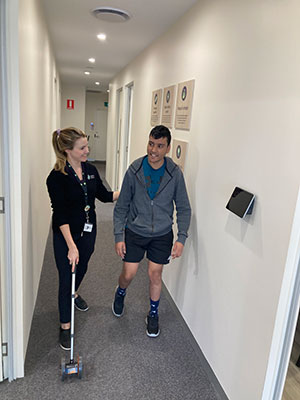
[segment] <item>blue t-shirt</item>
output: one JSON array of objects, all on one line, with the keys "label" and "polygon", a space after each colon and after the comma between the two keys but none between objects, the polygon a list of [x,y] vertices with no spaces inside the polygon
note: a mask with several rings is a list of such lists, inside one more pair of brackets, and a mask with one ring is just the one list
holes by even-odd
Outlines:
[{"label": "blue t-shirt", "polygon": [[164,164],[158,169],[156,169],[152,168],[148,161],[148,157],[144,157],[146,158],[143,161],[143,167],[146,185],[149,196],[152,200],[154,198],[157,192],[163,176],[165,171],[165,168],[166,162],[164,159]]}]

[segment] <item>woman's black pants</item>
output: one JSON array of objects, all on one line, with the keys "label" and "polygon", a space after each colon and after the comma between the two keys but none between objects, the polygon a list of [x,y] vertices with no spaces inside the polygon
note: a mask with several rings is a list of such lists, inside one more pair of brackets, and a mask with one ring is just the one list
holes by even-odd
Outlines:
[{"label": "woman's black pants", "polygon": [[[54,253],[59,276],[59,284],[58,299],[60,318],[60,323],[68,323],[71,319],[71,285],[72,275],[71,266],[67,257],[68,253],[68,248],[65,240],[61,232],[53,232],[53,239]],[[81,237],[81,234],[75,235],[77,234],[72,235],[74,241],[79,252],[79,261],[76,272],[75,291],[77,291],[87,270],[89,260],[94,250],[96,235],[96,228],[94,224],[93,232],[84,232]]]}]

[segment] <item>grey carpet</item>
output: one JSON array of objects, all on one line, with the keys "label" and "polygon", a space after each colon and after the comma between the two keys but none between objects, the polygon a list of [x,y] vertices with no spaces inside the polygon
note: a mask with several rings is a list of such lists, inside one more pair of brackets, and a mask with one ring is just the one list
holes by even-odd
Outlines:
[{"label": "grey carpet", "polygon": [[61,357],[69,354],[58,347],[57,275],[52,248],[52,236],[50,231],[46,249],[39,290],[32,324],[25,365],[25,378],[10,383],[6,381],[0,384],[0,400],[13,399],[31,400],[52,399],[148,400],[171,400],[188,399],[218,400],[218,397],[186,335],[186,329],[178,318],[169,303],[166,296],[162,294],[160,308],[161,334],[156,338],[150,338],[146,335],[145,316],[149,308],[148,284],[146,261],[142,262],[137,275],[128,290],[125,312],[121,318],[114,317],[111,308],[114,291],[121,268],[121,261],[114,251],[112,220],[113,205],[98,203],[97,207],[98,223],[98,233],[95,252],[89,264],[89,269],[80,289],[80,293],[88,302],[90,309],[86,312],[75,311],[75,353],[83,357],[83,376],[82,381],[73,376],[62,383],[60,372],[60,363]]}]

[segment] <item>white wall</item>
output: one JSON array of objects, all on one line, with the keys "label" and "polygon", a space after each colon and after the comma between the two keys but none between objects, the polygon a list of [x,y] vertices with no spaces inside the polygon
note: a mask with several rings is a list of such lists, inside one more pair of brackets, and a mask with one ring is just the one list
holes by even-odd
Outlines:
[{"label": "white wall", "polygon": [[[150,124],[151,96],[153,90],[195,78],[195,88],[191,128],[189,133],[172,129],[174,138],[188,140],[189,144],[185,175],[193,212],[190,233],[183,257],[165,268],[164,281],[203,352],[230,400],[259,400],[262,395],[272,336],[299,184],[300,166],[299,150],[300,146],[299,123],[300,55],[299,51],[300,23],[300,3],[295,0],[226,0],[203,0],[198,3],[162,37],[155,42],[130,64],[111,82],[108,135],[107,180],[112,185],[114,175],[116,116],[116,90],[133,80],[134,90],[130,160],[145,154]],[[239,186],[256,194],[257,198],[252,217],[242,220],[227,211],[225,206],[235,186]]]},{"label": "white wall", "polygon": [[[85,87],[81,86],[69,85],[62,85],[61,106],[61,128],[71,127],[75,127],[84,130],[85,128]],[[67,99],[74,99],[74,109],[67,109]]]},{"label": "white wall", "polygon": [[[52,132],[59,124],[59,113],[60,107],[59,96],[59,78],[52,49],[39,0],[20,0],[19,27],[20,73],[20,101],[21,113],[20,118],[22,189],[22,197],[18,200],[22,210],[22,219],[21,224],[23,241],[22,245],[23,257],[23,287],[19,294],[23,296],[23,313],[24,357],[26,351],[42,266],[46,241],[48,236],[51,211],[46,185],[46,178],[53,166],[53,155],[51,142]],[[52,273],[57,273],[54,268]]]}]

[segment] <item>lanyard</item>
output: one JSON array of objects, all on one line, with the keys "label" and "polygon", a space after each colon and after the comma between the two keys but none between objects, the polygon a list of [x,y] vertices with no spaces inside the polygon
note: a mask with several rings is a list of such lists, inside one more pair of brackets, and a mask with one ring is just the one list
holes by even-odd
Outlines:
[{"label": "lanyard", "polygon": [[73,174],[76,180],[80,185],[83,190],[84,194],[85,204],[84,210],[86,214],[86,220],[88,224],[89,222],[89,214],[90,206],[88,203],[88,192],[86,180],[85,175],[84,168],[82,168],[82,181],[81,181],[71,165],[69,164],[71,163],[67,162],[67,165]]}]

